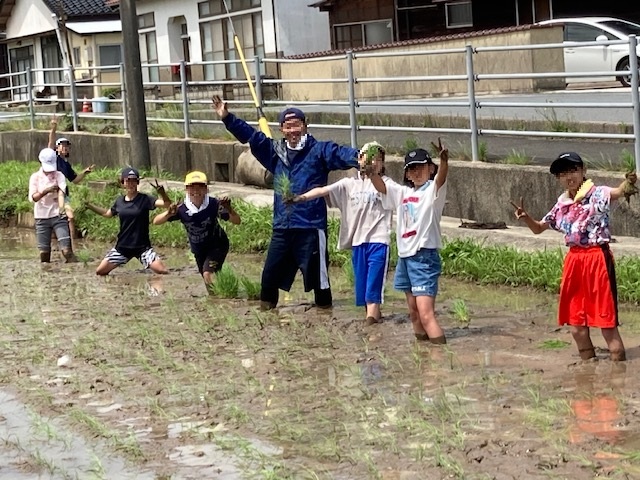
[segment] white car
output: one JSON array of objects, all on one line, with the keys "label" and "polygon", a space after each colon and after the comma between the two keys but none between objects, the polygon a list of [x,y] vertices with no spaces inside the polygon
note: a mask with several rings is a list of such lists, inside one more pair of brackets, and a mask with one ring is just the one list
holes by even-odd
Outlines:
[{"label": "white car", "polygon": [[[640,37],[640,25],[625,20],[608,17],[582,17],[578,18],[560,18],[540,22],[536,25],[562,25],[564,29],[564,42],[589,42],[615,40],[628,40],[628,35],[635,35]],[[569,73],[584,72],[622,71],[629,70],[629,45],[604,45],[602,46],[568,47],[564,49],[565,71]],[[629,86],[631,79],[629,74],[612,77],[575,77],[566,79],[567,83],[578,82],[597,82],[619,80],[623,86]],[[640,57],[640,46],[636,52]]]}]

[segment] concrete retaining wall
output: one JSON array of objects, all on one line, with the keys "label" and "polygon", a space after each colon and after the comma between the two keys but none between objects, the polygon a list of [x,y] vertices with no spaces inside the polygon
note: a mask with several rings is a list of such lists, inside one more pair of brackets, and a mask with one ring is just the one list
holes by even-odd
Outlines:
[{"label": "concrete retaining wall", "polygon": [[[507,165],[458,161],[451,161],[445,216],[483,222],[494,222],[503,221],[510,225],[516,225],[510,200],[516,201],[523,195],[528,212],[536,218],[542,217],[552,206],[562,191],[555,178],[549,174],[547,167]],[[150,139],[150,145],[153,168],[170,172],[180,177],[190,170],[197,169],[204,171],[211,180],[221,182],[236,182],[235,165],[238,157],[247,148],[236,142],[166,139]],[[72,143],[72,159],[74,164],[119,167],[129,163],[129,138],[121,135],[101,135],[64,132]],[[0,160],[35,160],[40,149],[47,144],[48,132],[0,132]],[[612,230],[615,235],[640,237],[640,201],[637,197],[631,199],[631,203],[619,202],[612,209]],[[598,184],[617,186],[623,178],[621,173],[594,171],[590,177]],[[388,174],[397,181],[402,181],[403,158],[389,156],[386,161]],[[331,182],[354,172],[333,172],[330,176]]]},{"label": "concrete retaining wall", "polygon": [[[516,221],[510,201],[519,202],[520,197],[524,197],[525,207],[532,217],[540,219],[550,210],[563,190],[553,175],[549,173],[548,167],[532,166],[518,166],[478,162],[450,161],[450,168],[448,177],[447,204],[444,211],[445,216],[481,222],[504,222],[508,225],[523,225]],[[634,196],[628,205],[625,200],[613,203],[611,219],[611,230],[614,235],[640,237],[640,199]],[[592,171],[586,175],[598,185],[618,186],[625,177],[621,172]],[[403,159],[389,156],[386,161],[387,175],[401,183],[403,171]],[[341,171],[330,174],[330,182],[354,173]]]},{"label": "concrete retaining wall", "polygon": [[[234,161],[245,148],[237,142],[150,138],[150,152],[153,171],[167,171],[180,176],[191,170],[196,169],[203,170],[212,181],[235,181]],[[59,132],[58,137],[66,136],[71,142],[71,158],[73,163],[85,166],[94,164],[98,167],[122,167],[130,164],[130,137],[122,135],[116,135],[64,132]],[[0,132],[0,160],[36,160],[38,153],[48,143],[48,132],[38,131],[29,131],[25,132]]]}]

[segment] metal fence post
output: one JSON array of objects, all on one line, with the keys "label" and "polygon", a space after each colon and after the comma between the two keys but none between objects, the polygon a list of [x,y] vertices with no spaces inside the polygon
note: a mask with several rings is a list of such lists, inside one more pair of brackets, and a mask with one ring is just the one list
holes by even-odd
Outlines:
[{"label": "metal fence post", "polygon": [[354,58],[353,51],[349,50],[347,53],[347,64],[348,86],[349,114],[351,130],[350,128],[351,136],[351,145],[353,148],[357,148],[357,131],[358,129],[356,115],[355,81],[353,63]]},{"label": "metal fence post", "polygon": [[73,124],[73,131],[76,132],[78,131],[77,113],[77,96],[74,73],[74,69],[71,64],[68,68],[69,80],[70,90],[71,104]]},{"label": "metal fence post", "polygon": [[256,95],[259,107],[263,106],[262,78],[261,71],[261,67],[260,58],[257,54],[255,57],[254,55],[255,75],[255,87]]},{"label": "metal fence post", "polygon": [[466,45],[465,48],[466,67],[467,77],[468,91],[469,105],[470,103],[469,113],[471,136],[472,161],[479,161],[479,147],[476,104],[475,87],[475,78],[473,60],[473,47],[470,45]]},{"label": "metal fence post", "polygon": [[125,134],[129,134],[128,119],[126,99],[126,90],[124,78],[124,64],[120,62],[119,66],[119,70],[121,91],[121,98],[122,102],[121,104],[123,116],[123,130]]},{"label": "metal fence post", "polygon": [[30,128],[31,130],[35,129],[35,112],[33,94],[33,84],[31,68],[28,67],[26,70],[27,82],[27,88],[28,104],[30,119]]},{"label": "metal fence post", "polygon": [[183,101],[183,111],[184,133],[184,138],[190,138],[190,126],[189,103],[188,93],[187,86],[187,75],[186,64],[184,60],[180,60],[180,70],[181,90]]},{"label": "metal fence post", "polygon": [[636,172],[640,172],[640,96],[639,89],[640,77],[638,69],[637,47],[638,43],[636,35],[629,35],[629,61],[631,73],[631,88],[633,108],[634,145],[634,151],[636,168]]}]

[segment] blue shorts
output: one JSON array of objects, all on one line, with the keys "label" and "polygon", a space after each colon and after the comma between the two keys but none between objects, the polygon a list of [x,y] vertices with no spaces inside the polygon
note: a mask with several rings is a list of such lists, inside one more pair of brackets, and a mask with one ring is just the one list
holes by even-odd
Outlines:
[{"label": "blue shorts", "polygon": [[383,294],[385,278],[387,273],[389,256],[389,246],[381,243],[365,243],[352,248],[352,260],[355,282],[355,302],[357,306],[364,306],[367,304],[379,304],[383,303]]},{"label": "blue shorts", "polygon": [[427,249],[425,248],[418,251],[415,255],[405,258],[399,258],[395,273],[394,288],[399,291],[410,292],[415,296],[427,296],[436,297],[438,290],[438,280],[441,273],[441,260],[437,249]]}]

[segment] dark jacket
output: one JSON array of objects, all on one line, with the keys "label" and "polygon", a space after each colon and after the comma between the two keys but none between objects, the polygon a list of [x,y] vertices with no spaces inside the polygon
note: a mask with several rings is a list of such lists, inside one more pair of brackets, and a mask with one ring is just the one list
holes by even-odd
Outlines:
[{"label": "dark jacket", "polygon": [[[284,139],[274,141],[242,120],[230,113],[223,121],[227,129],[231,133],[242,143],[249,143],[253,155],[267,170],[273,174],[275,183],[282,174],[288,177],[291,183],[291,190],[294,195],[302,194],[315,187],[324,186],[328,183],[328,173],[333,170],[344,170],[358,167],[358,149],[342,146],[330,141],[318,141],[308,134],[304,149],[297,151],[288,149]],[[274,192],[274,206],[273,229],[307,228],[327,229],[327,208],[324,198],[317,199],[297,204],[285,205],[279,192]]]}]

